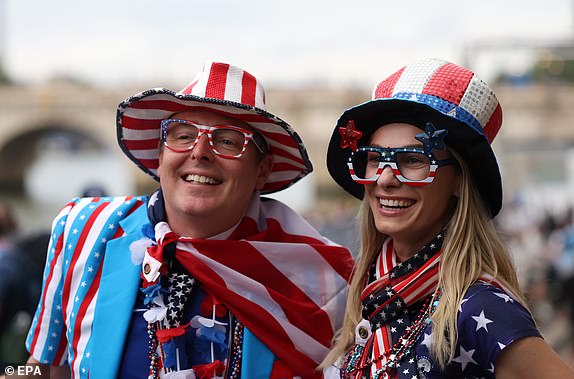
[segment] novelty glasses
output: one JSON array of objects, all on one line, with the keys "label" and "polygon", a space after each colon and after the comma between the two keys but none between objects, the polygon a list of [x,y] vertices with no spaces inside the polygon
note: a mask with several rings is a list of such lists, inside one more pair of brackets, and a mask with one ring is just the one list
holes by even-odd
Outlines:
[{"label": "novelty glasses", "polygon": [[207,135],[210,148],[216,154],[224,158],[233,159],[238,159],[245,153],[249,141],[252,141],[259,151],[264,152],[265,143],[260,135],[236,126],[228,125],[204,126],[187,120],[175,119],[166,119],[161,121],[162,139],[166,147],[175,152],[189,152],[195,147],[202,135]]},{"label": "novelty glasses", "polygon": [[387,148],[371,147],[359,147],[357,151],[353,152],[349,158],[348,165],[351,176],[354,181],[360,184],[369,184],[377,181],[386,166],[390,166],[395,176],[401,182],[413,186],[421,186],[426,185],[432,182],[434,178],[436,170],[440,167],[453,164],[455,159],[450,158],[442,160],[438,160],[432,153],[426,153],[422,147]]}]

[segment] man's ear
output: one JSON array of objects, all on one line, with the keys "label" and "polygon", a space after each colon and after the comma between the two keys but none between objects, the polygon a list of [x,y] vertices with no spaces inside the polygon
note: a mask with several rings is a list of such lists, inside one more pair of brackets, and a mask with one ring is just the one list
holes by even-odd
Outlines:
[{"label": "man's ear", "polygon": [[273,158],[271,154],[268,154],[262,158],[258,165],[258,173],[255,188],[257,190],[261,190],[264,186],[268,178],[272,171],[273,163]]}]

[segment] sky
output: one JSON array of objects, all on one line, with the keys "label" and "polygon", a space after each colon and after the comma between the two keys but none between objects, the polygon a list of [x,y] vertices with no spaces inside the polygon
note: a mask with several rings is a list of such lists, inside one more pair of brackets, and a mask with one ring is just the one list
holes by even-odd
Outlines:
[{"label": "sky", "polygon": [[90,1],[64,0],[0,0],[0,49],[8,75],[21,84],[43,82],[55,76],[71,76],[98,86],[112,86],[136,83],[156,83],[159,87],[178,82],[183,87],[208,60],[225,61],[239,66],[254,74],[266,85],[296,86],[309,84],[371,86],[407,63],[418,58],[435,57],[470,66],[487,81],[502,70],[519,72],[533,62],[533,49],[515,47],[522,45],[544,45],[574,40],[574,0],[407,0],[346,0],[294,0],[284,1],[262,0],[106,0]]}]

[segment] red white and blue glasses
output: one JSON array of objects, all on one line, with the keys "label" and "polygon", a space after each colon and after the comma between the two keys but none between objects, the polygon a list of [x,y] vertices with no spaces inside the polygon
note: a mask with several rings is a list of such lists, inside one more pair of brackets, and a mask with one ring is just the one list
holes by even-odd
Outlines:
[{"label": "red white and blue glasses", "polygon": [[187,120],[175,119],[166,119],[161,121],[162,137],[162,141],[167,148],[175,152],[189,152],[195,147],[202,135],[207,135],[210,148],[217,155],[229,159],[238,159],[244,154],[247,148],[249,141],[252,141],[259,151],[264,152],[265,143],[262,137],[245,129],[236,126],[228,125],[222,125],[204,126]]},{"label": "red white and blue glasses", "polygon": [[396,178],[401,182],[411,186],[421,186],[429,184],[434,180],[436,170],[440,167],[452,164],[456,161],[451,158],[440,160],[435,157],[432,152],[426,152],[423,147],[384,148],[371,146],[360,147],[350,155],[348,162],[348,166],[352,179],[359,184],[369,184],[377,181],[386,166],[390,166]]}]

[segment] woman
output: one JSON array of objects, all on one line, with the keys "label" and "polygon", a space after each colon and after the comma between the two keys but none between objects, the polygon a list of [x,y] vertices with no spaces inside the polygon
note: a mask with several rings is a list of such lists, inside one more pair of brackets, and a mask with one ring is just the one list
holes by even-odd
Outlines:
[{"label": "woman", "polygon": [[502,110],[492,90],[469,70],[441,60],[427,59],[405,66],[375,87],[373,100],[347,110],[340,119],[330,141],[327,159],[329,171],[337,183],[354,196],[364,201],[361,214],[362,230],[362,253],[352,280],[343,328],[339,332],[332,350],[323,363],[325,377],[358,378],[574,378],[574,373],[551,349],[541,337],[521,295],[512,262],[495,229],[491,219],[500,211],[502,200],[501,179],[496,159],[490,145],[502,124]]}]

